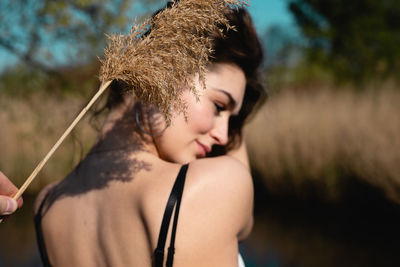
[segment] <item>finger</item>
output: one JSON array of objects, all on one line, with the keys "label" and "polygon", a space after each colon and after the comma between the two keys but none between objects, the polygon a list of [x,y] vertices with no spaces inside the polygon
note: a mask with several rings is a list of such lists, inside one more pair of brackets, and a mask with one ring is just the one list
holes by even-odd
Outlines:
[{"label": "finger", "polygon": [[10,196],[11,197],[15,195],[18,191],[18,188],[5,176],[1,171],[0,174],[0,195]]},{"label": "finger", "polygon": [[23,204],[23,198],[21,197],[17,200],[18,206],[19,209]]},{"label": "finger", "polygon": [[16,201],[10,197],[0,196],[0,215],[8,215],[12,213],[17,209],[18,205]]},{"label": "finger", "polygon": [[[4,195],[7,196],[12,197],[18,192],[18,188],[0,171],[0,195]],[[21,196],[17,201],[18,205],[18,209],[19,208],[23,205],[23,200]]]}]

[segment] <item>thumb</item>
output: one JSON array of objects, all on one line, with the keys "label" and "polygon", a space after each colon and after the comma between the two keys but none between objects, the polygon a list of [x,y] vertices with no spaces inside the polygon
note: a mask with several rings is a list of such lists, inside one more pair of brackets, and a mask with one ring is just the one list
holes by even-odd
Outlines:
[{"label": "thumb", "polygon": [[4,196],[0,196],[0,215],[8,215],[12,213],[17,209],[18,205],[16,201],[12,198]]}]

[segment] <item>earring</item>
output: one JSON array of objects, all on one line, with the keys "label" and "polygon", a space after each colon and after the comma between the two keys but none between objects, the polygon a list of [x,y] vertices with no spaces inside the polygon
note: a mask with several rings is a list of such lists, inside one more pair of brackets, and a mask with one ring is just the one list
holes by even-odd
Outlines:
[{"label": "earring", "polygon": [[168,126],[165,126],[165,128],[159,132],[157,133],[149,132],[145,130],[142,126],[140,122],[139,115],[139,109],[141,105],[141,103],[137,103],[134,108],[135,112],[135,120],[139,130],[144,134],[146,134],[150,136],[154,137],[162,135],[164,131],[165,131]]}]

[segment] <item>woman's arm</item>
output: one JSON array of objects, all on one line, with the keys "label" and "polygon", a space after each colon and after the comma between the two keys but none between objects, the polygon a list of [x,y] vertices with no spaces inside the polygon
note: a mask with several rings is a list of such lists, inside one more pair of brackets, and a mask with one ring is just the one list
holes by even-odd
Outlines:
[{"label": "woman's arm", "polygon": [[183,196],[176,243],[182,245],[178,249],[183,253],[176,253],[177,266],[187,266],[190,261],[190,266],[237,266],[238,242],[246,237],[251,231],[253,207],[253,186],[251,177],[247,169],[239,162],[231,157],[225,156],[195,161],[190,164]]}]

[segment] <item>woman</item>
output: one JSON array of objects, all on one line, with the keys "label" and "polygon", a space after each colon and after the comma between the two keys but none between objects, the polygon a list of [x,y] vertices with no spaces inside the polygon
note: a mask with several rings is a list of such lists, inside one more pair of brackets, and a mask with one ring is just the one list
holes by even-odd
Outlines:
[{"label": "woman", "polygon": [[[168,266],[238,266],[238,242],[249,235],[252,225],[253,187],[248,165],[246,151],[241,136],[243,123],[263,94],[263,90],[257,78],[257,72],[262,60],[262,50],[249,15],[244,9],[238,9],[227,17],[236,30],[225,30],[225,37],[214,40],[212,61],[205,76],[206,88],[196,79],[195,85],[201,94],[199,101],[188,89],[183,89],[182,98],[187,104],[186,117],[182,114],[176,115],[168,126],[156,108],[142,105],[123,93],[125,84],[113,82],[107,104],[110,112],[100,132],[99,140],[75,170],[62,181],[43,190],[38,198],[36,208],[36,219],[39,247],[45,265],[62,266],[160,266],[167,261]],[[163,248],[165,243],[170,244],[170,252]]]}]

